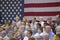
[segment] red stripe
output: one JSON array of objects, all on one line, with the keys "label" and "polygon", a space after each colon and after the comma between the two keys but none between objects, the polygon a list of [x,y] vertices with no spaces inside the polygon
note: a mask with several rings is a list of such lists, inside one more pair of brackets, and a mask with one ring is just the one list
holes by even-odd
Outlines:
[{"label": "red stripe", "polygon": [[54,2],[52,3],[36,3],[24,4],[25,9],[26,8],[31,7],[55,7],[60,6],[60,2]]},{"label": "red stripe", "polygon": [[54,16],[58,14],[60,14],[60,12],[26,12],[25,11],[24,16]]}]

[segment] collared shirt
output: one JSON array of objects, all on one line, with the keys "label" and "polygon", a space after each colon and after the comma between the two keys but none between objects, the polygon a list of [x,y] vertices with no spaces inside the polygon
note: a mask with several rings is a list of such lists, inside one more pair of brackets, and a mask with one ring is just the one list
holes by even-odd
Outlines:
[{"label": "collared shirt", "polygon": [[[49,39],[52,40],[53,40],[54,34],[55,33],[51,32],[49,34]],[[40,35],[42,38],[42,40],[44,40],[44,33],[41,33]]]}]

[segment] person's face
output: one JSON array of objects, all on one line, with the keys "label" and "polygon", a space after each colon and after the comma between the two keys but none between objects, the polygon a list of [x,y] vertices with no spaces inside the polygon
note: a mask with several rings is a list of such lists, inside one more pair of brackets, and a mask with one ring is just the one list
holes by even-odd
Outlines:
[{"label": "person's face", "polygon": [[17,30],[17,27],[14,27],[14,32],[17,32],[18,28]]},{"label": "person's face", "polygon": [[9,27],[7,26],[6,25],[5,30],[8,31]]},{"label": "person's face", "polygon": [[21,32],[24,32],[25,28],[23,27],[21,27],[20,31],[21,29]]},{"label": "person's face", "polygon": [[9,32],[9,37],[13,37],[13,32]]},{"label": "person's face", "polygon": [[31,37],[30,31],[29,33],[27,30],[27,36],[30,37]]},{"label": "person's face", "polygon": [[43,18],[38,19],[41,21],[43,21]]},{"label": "person's face", "polygon": [[33,18],[32,17],[32,22],[35,22],[37,20]]},{"label": "person's face", "polygon": [[37,33],[41,33],[41,30],[40,29],[36,30],[39,32]]},{"label": "person's face", "polygon": [[48,35],[44,35],[44,39],[47,40],[49,40],[49,36]]},{"label": "person's face", "polygon": [[18,22],[19,21],[19,17],[17,16],[16,18],[16,22]]},{"label": "person's face", "polygon": [[2,37],[5,37],[6,33],[4,32],[2,32]]},{"label": "person's face", "polygon": [[51,27],[49,26],[47,27],[46,25],[45,30],[48,34],[49,33],[51,32]]},{"label": "person's face", "polygon": [[22,33],[21,32],[17,32],[18,39],[19,38],[23,37],[22,36]]}]

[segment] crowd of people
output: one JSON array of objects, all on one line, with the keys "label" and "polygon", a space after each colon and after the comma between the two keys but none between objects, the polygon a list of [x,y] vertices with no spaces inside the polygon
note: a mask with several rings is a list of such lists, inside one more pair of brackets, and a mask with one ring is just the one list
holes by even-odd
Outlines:
[{"label": "crowd of people", "polygon": [[37,20],[34,16],[31,20],[27,20],[26,16],[25,18],[24,16],[22,20],[19,20],[21,19],[17,16],[16,16],[14,21],[10,22],[8,21],[7,20],[4,24],[0,25],[0,40],[60,40],[60,15],[56,15],[55,19],[56,17],[56,19],[52,21],[52,18],[50,17],[46,19],[48,20],[44,20],[43,17],[39,17],[39,20]]}]

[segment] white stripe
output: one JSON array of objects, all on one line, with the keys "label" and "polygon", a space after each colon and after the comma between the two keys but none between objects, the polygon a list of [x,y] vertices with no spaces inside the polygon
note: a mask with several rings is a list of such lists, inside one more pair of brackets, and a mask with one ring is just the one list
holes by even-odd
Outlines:
[{"label": "white stripe", "polygon": [[33,17],[36,17],[37,20],[39,20],[39,17],[43,17],[44,20],[47,20],[47,18],[52,17],[52,20],[55,20],[56,19],[55,16],[25,16],[28,20],[32,20]]},{"label": "white stripe", "polygon": [[24,8],[24,12],[54,12],[52,11],[56,12],[54,11],[60,11],[60,7],[45,7],[43,8]]},{"label": "white stripe", "polygon": [[60,2],[60,0],[24,0],[24,2],[25,4],[30,3],[43,3],[54,2]]}]

